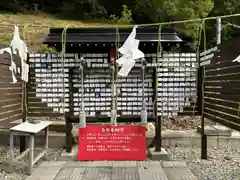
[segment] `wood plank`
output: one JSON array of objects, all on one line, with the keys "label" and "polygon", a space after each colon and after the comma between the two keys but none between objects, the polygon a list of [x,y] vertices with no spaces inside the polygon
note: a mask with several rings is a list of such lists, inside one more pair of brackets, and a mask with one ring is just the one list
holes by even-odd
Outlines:
[{"label": "wood plank", "polygon": [[1,106],[0,108],[0,112],[5,112],[14,110],[22,108],[21,107],[21,101],[19,104],[19,102],[16,104],[12,104],[5,106]]},{"label": "wood plank", "polygon": [[218,110],[212,109],[208,107],[204,107],[204,113],[207,113],[214,116],[219,117],[226,120],[226,121],[231,122],[236,124],[240,124],[240,117],[236,116],[234,116],[230,114],[223,112],[222,112]]},{"label": "wood plank", "polygon": [[5,52],[4,53],[0,55],[0,60],[1,58],[0,62],[0,65],[11,65],[11,58],[9,53]]},{"label": "wood plank", "polygon": [[[53,112],[53,108],[49,107],[32,107],[32,106],[27,109],[31,112],[37,112],[42,113],[40,112],[48,113],[52,113]],[[61,108],[60,106],[59,108]]]},{"label": "wood plank", "polygon": [[21,132],[32,133],[36,134],[37,133],[41,131],[53,123],[50,121],[40,121],[40,122],[36,124],[30,123],[26,121],[26,122],[20,124],[11,128],[10,129],[10,130],[15,131]]},{"label": "wood plank", "polygon": [[42,98],[38,97],[28,97],[27,99],[28,103],[44,103],[46,102],[42,102]]},{"label": "wood plank", "polygon": [[0,95],[0,99],[1,101],[5,101],[11,99],[21,98],[22,97],[22,93],[11,93],[13,94],[8,94]]},{"label": "wood plank", "polygon": [[0,107],[10,105],[21,103],[22,101],[21,96],[20,98],[10,99],[4,100],[3,102],[0,98]]},{"label": "wood plank", "polygon": [[28,116],[33,117],[57,117],[64,116],[60,113],[55,113],[57,112],[50,113],[40,112],[42,113],[37,112],[33,112],[29,111],[28,114]]},{"label": "wood plank", "polygon": [[236,95],[240,95],[240,87],[238,88],[233,88],[229,86],[230,87],[224,86],[226,87],[213,87],[205,86],[204,89],[205,91],[210,92],[214,92],[223,94]]},{"label": "wood plank", "polygon": [[236,37],[235,39],[224,43],[219,46],[219,50],[216,53],[214,58],[212,59],[216,62],[220,62],[224,60],[225,61],[233,61],[239,54],[239,53],[236,49],[237,45],[238,47],[237,41],[239,41],[238,37],[237,39]]},{"label": "wood plank", "polygon": [[17,93],[22,93],[22,88],[20,87],[16,87],[18,88],[0,88],[0,94],[2,95],[7,94],[11,94],[14,93],[12,94]]},{"label": "wood plank", "polygon": [[209,102],[204,102],[204,107],[211,109],[213,109],[223,113],[229,114],[233,116],[237,116],[236,117],[240,116],[240,112],[238,112],[238,106],[237,109],[234,109],[230,107],[217,104],[207,103]]},{"label": "wood plank", "polygon": [[6,83],[5,81],[5,83],[1,81],[0,82],[0,88],[17,88],[21,87],[21,85],[22,83],[18,81],[18,82],[14,84],[9,82]]},{"label": "wood plank", "polygon": [[227,120],[225,118],[219,117],[210,113],[204,112],[204,117],[207,118],[208,118],[208,119],[221,124],[227,127],[235,130],[240,131],[240,124],[237,124]]},{"label": "wood plank", "polygon": [[35,157],[32,163],[32,165],[36,164],[41,158],[44,158],[42,157],[46,154],[46,150],[44,148],[44,150],[40,152],[37,156],[38,157]]},{"label": "wood plank", "polygon": [[227,100],[219,99],[214,98],[204,97],[205,98],[204,101],[211,104],[216,104],[224,106],[230,107],[234,109],[238,109],[239,103],[237,102]]},{"label": "wood plank", "polygon": [[208,81],[224,80],[240,80],[240,72],[236,73],[223,74],[210,76],[205,76],[205,80]]},{"label": "wood plank", "polygon": [[[33,107],[31,108],[38,107],[48,107],[48,103],[44,102],[40,102],[42,101],[40,99],[39,102],[28,102],[28,107],[30,108]],[[50,106],[50,108],[51,108],[51,107]]]},{"label": "wood plank", "polygon": [[30,149],[28,148],[22,152],[22,153],[18,155],[13,159],[18,160],[20,160],[25,157],[26,157],[26,156],[29,152]]},{"label": "wood plank", "polygon": [[0,64],[0,79],[2,79],[2,77],[10,77],[8,78],[12,77],[12,73],[9,68],[11,67],[9,66],[1,66]]},{"label": "wood plank", "polygon": [[4,112],[0,112],[0,119],[5,119],[3,118],[14,116],[14,115],[21,114],[22,113],[22,109],[20,107],[19,109],[15,109],[10,111]]},{"label": "wood plank", "polygon": [[236,73],[240,71],[240,65],[233,65],[235,66],[230,66],[222,68],[219,68],[211,70],[206,70],[205,75],[208,76],[222,74]]},{"label": "wood plank", "polygon": [[238,95],[221,94],[216,94],[215,92],[215,94],[208,92],[205,91],[204,95],[205,97],[214,98],[225,100],[228,100],[233,101],[238,103],[239,101],[240,103],[240,96]]},{"label": "wood plank", "polygon": [[[12,83],[13,81],[12,77],[10,76],[0,76],[0,81],[4,83]],[[17,81],[21,81],[19,77],[18,79],[16,76]]]},{"label": "wood plank", "polygon": [[12,122],[17,121],[15,120],[19,120],[23,118],[22,113],[18,113],[20,114],[15,114],[11,116],[7,116],[0,119],[0,127],[2,127],[2,128],[8,125]]},{"label": "wood plank", "polygon": [[226,81],[222,80],[224,81],[205,81],[204,84],[206,86],[218,86],[229,87],[236,88],[240,88],[240,80],[238,81]]},{"label": "wood plank", "polygon": [[205,67],[206,71],[209,70],[213,70],[215,69],[228,67],[231,66],[229,67],[234,66],[238,66],[239,64],[240,63],[236,62],[229,61],[228,60],[226,61],[217,62],[211,61],[211,64],[210,64]]}]

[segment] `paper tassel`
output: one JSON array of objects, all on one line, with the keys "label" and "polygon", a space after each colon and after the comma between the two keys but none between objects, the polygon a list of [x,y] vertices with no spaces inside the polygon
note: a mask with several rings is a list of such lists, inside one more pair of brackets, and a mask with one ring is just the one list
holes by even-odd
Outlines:
[{"label": "paper tassel", "polygon": [[233,62],[239,62],[240,64],[240,55],[235,59],[234,58]]},{"label": "paper tassel", "polygon": [[118,64],[118,65],[122,66],[119,72],[118,73],[119,76],[126,77],[129,73],[135,64],[135,60],[144,57],[144,53],[139,50],[138,48],[140,41],[136,39],[135,40],[136,34],[136,26],[135,26],[132,31],[131,33],[122,46],[118,50],[123,56],[116,60],[116,61]]},{"label": "paper tassel", "polygon": [[20,38],[19,33],[19,27],[15,25],[14,28],[13,38],[11,42],[10,46],[12,49],[14,54],[18,55],[21,59],[21,65],[22,69],[21,78],[23,81],[28,82],[28,77],[29,67],[27,63],[26,62],[27,58],[27,54],[28,50],[26,45],[24,41]]}]

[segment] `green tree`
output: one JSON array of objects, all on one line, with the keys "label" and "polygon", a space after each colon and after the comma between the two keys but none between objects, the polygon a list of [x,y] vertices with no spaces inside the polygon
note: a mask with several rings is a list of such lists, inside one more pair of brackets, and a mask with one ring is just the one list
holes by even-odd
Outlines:
[{"label": "green tree", "polygon": [[[213,0],[136,0],[136,5],[133,12],[134,12],[136,19],[137,20],[141,18],[145,17],[145,19],[149,19],[153,22],[163,22],[177,20],[183,20],[192,19],[203,18],[207,17],[212,10],[214,6],[214,4]],[[191,23],[179,24],[173,25],[182,31],[187,35],[192,37],[196,40],[198,36],[198,32],[201,22],[194,22],[196,23]]]},{"label": "green tree", "polygon": [[[238,0],[214,0],[214,7],[211,13],[210,12],[210,16],[219,16],[233,14],[240,13],[240,1]],[[240,29],[232,26],[226,25],[229,23],[240,25],[240,17],[238,16],[239,17],[235,17],[227,18],[222,20],[222,41],[233,39],[235,37],[240,36]],[[216,30],[215,25],[216,27],[216,21],[214,20],[212,20],[207,23],[207,28],[208,38],[210,45],[215,46],[216,44],[216,38],[215,33],[216,35]]]}]

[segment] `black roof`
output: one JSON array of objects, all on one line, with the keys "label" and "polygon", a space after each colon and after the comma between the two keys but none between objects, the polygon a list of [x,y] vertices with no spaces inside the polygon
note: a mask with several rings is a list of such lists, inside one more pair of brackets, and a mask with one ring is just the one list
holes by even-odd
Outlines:
[{"label": "black roof", "polygon": [[[66,43],[75,44],[83,44],[90,43],[88,44],[105,43],[115,43],[116,41],[117,29],[115,28],[68,28],[66,32]],[[141,27],[137,28],[137,33],[136,38],[140,40],[140,44],[142,42],[148,43],[147,42],[153,43],[159,41],[158,32],[158,27]],[[49,33],[47,37],[46,38],[45,37],[44,44],[48,44],[48,45],[61,43],[62,40],[61,35],[62,37],[63,28],[51,28]],[[174,29],[166,29],[166,28],[161,30],[161,42],[173,42],[177,43],[182,42],[182,40]],[[120,38],[119,43],[124,42],[131,32],[133,28],[118,28],[119,36]]]}]

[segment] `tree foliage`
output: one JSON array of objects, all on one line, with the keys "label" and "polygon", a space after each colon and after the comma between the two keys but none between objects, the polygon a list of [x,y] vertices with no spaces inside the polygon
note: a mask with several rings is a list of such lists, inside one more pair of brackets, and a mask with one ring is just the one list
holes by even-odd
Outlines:
[{"label": "tree foliage", "polygon": [[[3,11],[9,11],[13,13],[21,12],[22,13],[32,13],[45,12],[59,15],[63,18],[86,20],[110,20],[114,22],[129,23],[133,22],[136,23],[154,23],[181,20],[203,18],[210,16],[214,16],[238,13],[240,12],[240,0],[119,0],[115,1],[103,0],[0,0],[0,9]],[[200,22],[191,23],[173,25],[187,35],[193,37],[193,39],[197,39]],[[216,21],[208,21],[207,24],[208,43],[214,44],[216,28],[215,27]],[[230,26],[224,26],[223,31],[223,40],[229,39],[236,35],[240,35],[239,30]],[[240,16],[229,20],[227,20],[231,23],[240,25]],[[225,21],[222,23],[229,23]]]}]

